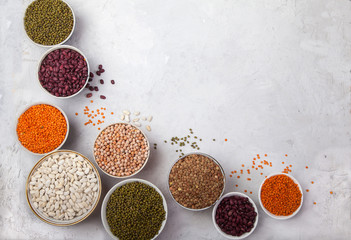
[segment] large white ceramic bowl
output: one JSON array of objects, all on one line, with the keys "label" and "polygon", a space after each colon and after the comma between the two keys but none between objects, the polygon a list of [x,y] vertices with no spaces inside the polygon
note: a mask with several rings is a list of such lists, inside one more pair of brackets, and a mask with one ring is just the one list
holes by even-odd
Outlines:
[{"label": "large white ceramic bowl", "polygon": [[165,216],[165,220],[163,221],[160,229],[158,233],[152,239],[152,240],[157,238],[164,228],[167,220],[168,212],[167,204],[164,196],[162,193],[155,185],[148,181],[142,179],[138,179],[134,178],[135,179],[127,179],[120,182],[113,186],[106,195],[103,201],[101,208],[101,217],[103,225],[106,231],[112,239],[119,240],[111,231],[106,217],[106,210],[107,204],[112,194],[117,188],[122,186],[128,183],[136,182],[140,182],[150,186],[156,190],[159,193],[163,200],[163,204],[165,212],[166,212]]},{"label": "large white ceramic bowl", "polygon": [[[57,150],[59,151],[52,152],[46,155],[39,160],[32,169],[29,174],[26,183],[26,198],[30,208],[35,215],[41,220],[49,224],[56,226],[70,226],[78,223],[84,220],[93,212],[97,205],[99,201],[101,194],[101,179],[98,171],[92,162],[86,157],[80,153],[70,150]],[[29,186],[31,177],[41,165],[48,157],[57,153],[61,154],[68,153],[73,153],[78,155],[82,157],[92,168],[95,174],[98,181],[98,192],[97,196],[94,200],[92,205],[88,211],[80,216],[69,220],[57,220],[51,217],[47,217],[39,210],[34,207],[30,193]]]}]

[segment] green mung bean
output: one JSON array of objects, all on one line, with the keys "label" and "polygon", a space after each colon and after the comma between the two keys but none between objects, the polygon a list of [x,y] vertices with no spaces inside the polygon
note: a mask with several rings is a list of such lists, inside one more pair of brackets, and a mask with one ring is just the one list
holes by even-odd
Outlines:
[{"label": "green mung bean", "polygon": [[157,235],[162,225],[162,223],[165,219],[165,212],[161,195],[152,187],[146,184],[139,182],[131,182],[133,183],[128,183],[116,189],[112,195],[111,195],[106,208],[106,217],[112,233],[121,240],[128,240],[137,239],[144,240],[151,239]]},{"label": "green mung bean", "polygon": [[60,43],[64,41],[70,34],[73,28],[73,14],[70,8],[67,4],[60,0],[36,0],[31,3],[28,7],[25,13],[24,22],[25,30],[30,39],[31,39],[36,43],[44,45],[55,45]]}]

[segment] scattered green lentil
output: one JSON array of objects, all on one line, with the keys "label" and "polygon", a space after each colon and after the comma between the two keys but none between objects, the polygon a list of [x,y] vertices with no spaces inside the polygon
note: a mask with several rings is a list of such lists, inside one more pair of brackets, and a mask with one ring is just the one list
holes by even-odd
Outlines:
[{"label": "scattered green lentil", "polygon": [[73,14],[70,8],[67,4],[60,0],[36,0],[31,3],[26,10],[25,14],[24,21],[25,30],[30,39],[39,44],[46,45],[55,45],[60,43],[66,39],[70,34],[73,28],[74,19],[73,18]]},{"label": "scattered green lentil", "polygon": [[157,235],[165,218],[166,213],[164,209],[162,197],[155,189],[148,185],[140,182],[130,182],[116,189],[111,195],[106,208],[106,218],[112,233],[121,240],[132,240],[136,239],[147,240],[151,239]]}]

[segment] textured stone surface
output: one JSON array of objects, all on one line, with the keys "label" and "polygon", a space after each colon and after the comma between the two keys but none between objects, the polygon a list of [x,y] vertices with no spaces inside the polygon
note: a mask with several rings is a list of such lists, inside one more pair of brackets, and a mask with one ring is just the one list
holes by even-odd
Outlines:
[{"label": "textured stone surface", "polygon": [[[172,200],[167,189],[167,175],[171,165],[178,155],[172,145],[162,143],[173,136],[187,134],[190,127],[204,140],[200,146],[202,151],[214,156],[223,166],[227,175],[226,193],[235,190],[234,185],[239,183],[239,192],[249,188],[257,205],[257,191],[262,178],[257,175],[251,183],[227,177],[233,169],[240,169],[241,163],[248,161],[258,153],[268,153],[274,168],[265,169],[265,174],[281,170],[281,157],[288,153],[288,162],[293,164],[293,174],[310,193],[305,193],[304,206],[297,216],[287,221],[277,221],[268,217],[259,206],[260,220],[252,239],[350,239],[351,161],[350,71],[351,67],[351,2],[346,0],[265,0],[261,1],[247,0],[228,1],[220,0],[131,0],[127,1],[89,0],[69,0],[77,19],[76,31],[67,43],[83,50],[93,68],[102,63],[106,70],[104,80],[116,79],[117,84],[112,87],[98,86],[108,100],[95,100],[95,106],[105,106],[108,111],[120,112],[124,109],[153,114],[152,132],[146,132],[151,143],[158,143],[158,149],[152,151],[151,158],[144,170],[136,176],[151,181],[162,190],[169,204],[169,216],[167,224],[159,239],[223,239],[212,225],[211,210],[195,213],[183,210]],[[35,46],[26,38],[22,21],[25,9],[30,1],[6,1],[0,1],[0,71],[1,75],[0,102],[1,137],[0,142],[0,239],[109,239],[102,226],[100,218],[100,203],[94,214],[78,225],[62,228],[47,225],[35,217],[28,207],[25,197],[25,183],[28,173],[39,158],[24,151],[16,142],[15,129],[16,118],[22,109],[35,102],[53,103],[63,108],[70,120],[71,132],[64,148],[79,151],[92,159],[92,145],[98,132],[96,128],[83,126],[82,108],[90,102],[82,95],[66,100],[57,100],[42,92],[36,80],[37,62],[46,49]],[[118,181],[102,174],[104,193]],[[119,121],[116,115],[108,118],[105,124]],[[335,195],[328,194],[331,189]],[[81,113],[77,118],[75,112]]]}]

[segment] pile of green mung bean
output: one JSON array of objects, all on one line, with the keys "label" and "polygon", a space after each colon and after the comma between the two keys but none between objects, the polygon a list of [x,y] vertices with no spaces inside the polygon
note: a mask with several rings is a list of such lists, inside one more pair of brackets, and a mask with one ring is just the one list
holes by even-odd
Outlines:
[{"label": "pile of green mung bean", "polygon": [[69,6],[64,2],[60,0],[34,0],[28,7],[25,13],[24,22],[25,30],[30,39],[31,39],[36,43],[49,46],[58,44],[64,41],[70,34],[73,28],[74,21],[72,12]]},{"label": "pile of green mung bean", "polygon": [[166,215],[163,203],[163,199],[159,193],[152,187],[146,184],[139,182],[130,182],[116,189],[111,195],[106,208],[106,216],[111,232],[117,237],[122,240],[130,240],[135,239],[146,240],[154,238],[158,234]]}]

